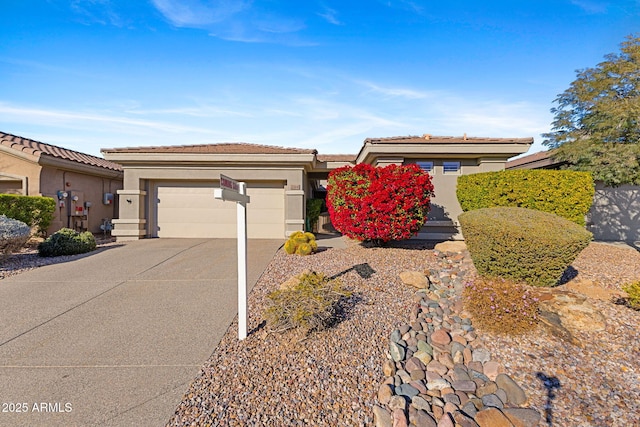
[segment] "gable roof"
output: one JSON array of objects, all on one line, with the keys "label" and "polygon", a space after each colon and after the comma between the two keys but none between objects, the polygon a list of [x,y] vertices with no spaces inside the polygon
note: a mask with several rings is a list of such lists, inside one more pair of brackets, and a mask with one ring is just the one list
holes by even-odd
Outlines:
[{"label": "gable roof", "polygon": [[115,171],[122,171],[121,165],[98,157],[72,150],[14,135],[0,132],[0,145],[4,146],[17,151],[37,157],[48,156],[53,158],[66,160],[86,165],[94,166]]},{"label": "gable roof", "polygon": [[245,143],[219,143],[217,144],[183,145],[165,146],[129,147],[101,149],[102,153],[195,153],[218,154],[317,154],[317,150],[313,149],[305,149]]}]

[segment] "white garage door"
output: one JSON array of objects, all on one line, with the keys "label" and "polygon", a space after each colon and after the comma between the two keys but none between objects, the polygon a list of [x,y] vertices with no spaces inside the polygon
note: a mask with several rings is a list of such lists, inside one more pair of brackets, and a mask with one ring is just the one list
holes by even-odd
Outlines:
[{"label": "white garage door", "polygon": [[[236,227],[236,203],[213,199],[214,188],[219,188],[219,183],[177,182],[159,182],[155,184],[157,237],[192,238],[235,238],[237,234]],[[284,184],[276,182],[261,183],[249,182],[247,192],[251,199],[247,207],[247,233],[249,238],[284,238]]]}]

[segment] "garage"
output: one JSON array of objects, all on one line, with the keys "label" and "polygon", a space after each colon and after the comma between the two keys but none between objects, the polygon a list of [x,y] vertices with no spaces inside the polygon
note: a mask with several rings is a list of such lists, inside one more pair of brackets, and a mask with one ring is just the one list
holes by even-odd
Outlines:
[{"label": "garage", "polygon": [[[213,197],[214,189],[219,187],[219,182],[177,181],[160,182],[152,184],[155,205],[151,207],[155,213],[155,230],[154,237],[167,238],[235,238],[237,233],[236,226],[236,203],[217,200]],[[249,238],[272,238],[281,239],[285,234],[285,183],[277,181],[247,181],[247,194],[252,198],[247,206],[247,233]]]}]

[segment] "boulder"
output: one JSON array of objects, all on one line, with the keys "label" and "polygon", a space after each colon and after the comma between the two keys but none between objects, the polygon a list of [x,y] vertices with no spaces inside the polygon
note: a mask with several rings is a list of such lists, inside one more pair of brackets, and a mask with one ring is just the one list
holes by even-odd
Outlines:
[{"label": "boulder", "polygon": [[402,282],[406,285],[412,286],[419,289],[424,289],[429,287],[429,282],[426,276],[422,272],[416,271],[402,271],[399,275]]},{"label": "boulder", "polygon": [[588,332],[601,331],[605,330],[606,323],[603,314],[599,311],[589,302],[585,296],[561,289],[552,289],[539,292],[539,301],[540,320],[545,325],[556,335],[574,344],[582,347],[582,343],[574,336],[575,332]]},{"label": "boulder", "polygon": [[460,253],[468,249],[464,241],[445,241],[435,245],[434,249],[441,252],[448,253],[446,252],[453,253]]}]

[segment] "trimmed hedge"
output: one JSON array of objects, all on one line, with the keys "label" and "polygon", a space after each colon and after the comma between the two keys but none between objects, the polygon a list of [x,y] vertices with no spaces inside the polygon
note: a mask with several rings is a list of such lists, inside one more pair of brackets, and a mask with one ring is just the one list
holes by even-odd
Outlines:
[{"label": "trimmed hedge", "polygon": [[495,207],[475,210],[461,214],[458,218],[472,259],[479,274],[483,276],[508,278],[522,281],[535,286],[555,286],[567,268],[592,239],[592,234],[579,225],[553,214],[517,207]]},{"label": "trimmed hedge", "polygon": [[80,233],[74,230],[67,228],[63,228],[55,233],[39,244],[38,249],[40,257],[47,257],[80,254],[92,251],[96,249],[96,240],[92,233],[87,231]]},{"label": "trimmed hedge", "polygon": [[56,202],[53,198],[40,196],[27,196],[8,194],[0,194],[0,214],[20,221],[35,229],[39,234],[44,234],[54,218],[54,214],[56,206]]},{"label": "trimmed hedge", "polygon": [[463,211],[502,206],[507,206],[527,208],[555,214],[583,226],[585,225],[585,216],[588,212],[593,201],[595,189],[591,173],[566,170],[507,170],[509,171],[490,172],[458,176],[456,194]]}]

